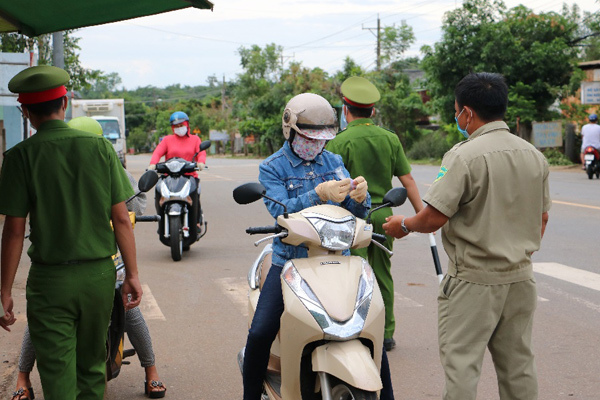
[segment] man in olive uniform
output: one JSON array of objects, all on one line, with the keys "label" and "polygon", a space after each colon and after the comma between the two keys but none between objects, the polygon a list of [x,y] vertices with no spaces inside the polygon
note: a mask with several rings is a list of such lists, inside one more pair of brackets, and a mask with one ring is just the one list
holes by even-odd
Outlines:
[{"label": "man in olive uniform", "polygon": [[11,79],[8,86],[11,92],[18,93],[24,116],[38,132],[6,152],[0,176],[0,213],[6,215],[2,238],[1,279],[0,296],[3,308],[0,324],[4,329],[15,322],[11,292],[23,245],[27,217],[29,216],[31,246],[28,251],[31,262],[27,284],[27,319],[38,362],[45,400],[101,400],[104,394],[105,382],[106,335],[114,298],[115,271],[111,255],[115,253],[117,242],[124,259],[127,275],[123,287],[124,304],[130,309],[140,303],[142,292],[137,272],[134,237],[125,202],[134,193],[111,144],[97,135],[70,128],[63,120],[67,106],[66,87],[70,77],[64,70],[49,66],[36,66],[24,70]]},{"label": "man in olive uniform", "polygon": [[531,346],[533,317],[537,298],[531,256],[540,246],[546,225],[551,204],[548,183],[549,168],[545,157],[529,143],[512,134],[502,119],[507,109],[508,87],[500,74],[474,73],[463,78],[455,89],[455,116],[458,128],[468,139],[453,147],[443,158],[441,171],[423,199],[428,205],[414,217],[394,216],[383,226],[387,233],[400,238],[413,231],[427,233],[443,227],[442,238],[449,260],[448,271],[441,284],[438,299],[438,333],[440,356],[446,379],[444,400],[475,400],[485,348],[489,348],[497,375],[501,400],[536,400],[538,393],[536,370]]},{"label": "man in olive uniform", "polygon": [[[392,187],[392,180],[395,175],[407,190],[409,200],[417,213],[423,208],[417,186],[410,173],[411,169],[399,139],[395,133],[376,126],[371,118],[374,114],[374,104],[381,98],[378,89],[366,79],[361,77],[350,77],[341,84],[343,99],[343,113],[348,123],[348,127],[328,143],[326,149],[341,156],[346,167],[352,177],[363,176],[368,183],[373,208],[381,204],[384,196]],[[388,352],[396,346],[393,336],[395,330],[394,305],[394,291],[390,259],[387,253],[372,244],[369,248],[353,250],[352,253],[367,259],[374,270],[385,303],[385,325],[384,346]],[[374,232],[384,234],[382,227],[386,217],[392,215],[391,208],[383,208],[372,215]],[[393,245],[393,238],[388,236],[384,245],[391,250]]]}]

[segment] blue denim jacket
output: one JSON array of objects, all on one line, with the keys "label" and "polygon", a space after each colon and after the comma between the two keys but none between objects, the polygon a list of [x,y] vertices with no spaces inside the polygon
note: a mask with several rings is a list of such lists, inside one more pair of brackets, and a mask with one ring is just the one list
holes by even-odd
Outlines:
[{"label": "blue denim jacket", "polygon": [[[259,169],[259,179],[266,189],[266,195],[286,205],[288,213],[298,212],[308,207],[323,204],[314,188],[322,182],[335,179],[339,180],[334,171],[341,166],[345,176],[350,177],[349,173],[344,166],[341,156],[325,150],[312,161],[303,160],[293,153],[287,141],[282,148],[261,163]],[[287,260],[307,257],[307,249],[303,246],[293,246],[285,244],[277,237],[273,242],[273,252],[272,263],[279,266],[283,266]],[[340,205],[358,217],[365,218],[371,206],[370,195],[360,204],[348,197],[341,203],[326,202],[329,204]],[[283,213],[283,207],[267,199],[264,199],[267,209],[275,219]]]}]

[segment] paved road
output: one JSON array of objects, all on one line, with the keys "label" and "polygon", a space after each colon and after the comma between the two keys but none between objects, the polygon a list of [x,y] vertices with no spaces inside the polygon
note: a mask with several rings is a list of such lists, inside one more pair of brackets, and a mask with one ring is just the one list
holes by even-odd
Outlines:
[{"label": "paved road", "polygon": [[[258,251],[243,230],[248,226],[269,224],[272,220],[261,203],[242,206],[235,204],[231,195],[233,188],[242,183],[256,180],[259,160],[209,158],[210,169],[201,173],[203,195],[202,200],[209,226],[208,234],[176,263],[171,260],[169,249],[158,241],[155,223],[138,224],[135,229],[141,278],[145,291],[142,309],[152,333],[159,371],[168,388],[167,397],[209,400],[241,398],[241,379],[235,359],[237,352],[244,344],[247,330],[246,309],[246,272]],[[535,345],[540,381],[540,399],[598,399],[600,384],[597,378],[597,357],[600,304],[600,267],[597,241],[600,222],[600,180],[589,181],[583,171],[552,171],[551,189],[554,202],[547,234],[541,250],[534,255],[539,301],[535,324]],[[423,235],[412,235],[396,243],[393,267],[396,286],[397,348],[389,354],[397,400],[439,399],[444,381],[437,353],[436,312],[437,284],[427,238]],[[1,381],[0,396],[5,398],[14,387],[15,365],[25,318],[20,318],[11,334],[0,332]],[[136,360],[132,358],[132,365],[124,366],[120,376],[108,385],[107,399],[142,399],[144,374]],[[490,360],[486,357],[477,399],[498,399],[495,377]],[[423,194],[437,173],[435,166],[415,166],[413,173]],[[25,255],[18,274],[15,294],[17,311],[24,311],[24,289],[28,262]],[[128,165],[134,176],[139,177],[149,160],[149,155],[129,157]],[[394,212],[412,214],[410,206],[405,204]],[[438,234],[439,253],[445,267],[446,259]],[[34,375],[34,386],[42,399],[39,378]]]}]

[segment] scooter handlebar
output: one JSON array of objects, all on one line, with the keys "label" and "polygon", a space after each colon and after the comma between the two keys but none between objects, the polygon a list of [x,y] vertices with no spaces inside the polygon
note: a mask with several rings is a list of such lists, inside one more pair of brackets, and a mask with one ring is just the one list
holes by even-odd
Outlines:
[{"label": "scooter handlebar", "polygon": [[380,243],[384,243],[386,240],[386,236],[382,234],[374,233],[372,233],[372,239]]},{"label": "scooter handlebar", "polygon": [[261,227],[251,227],[246,229],[246,233],[251,234],[249,235],[260,234],[271,234],[278,233],[282,232],[282,228],[278,226],[265,226]]},{"label": "scooter handlebar", "polygon": [[135,220],[137,221],[135,222],[157,222],[161,220],[161,216],[159,215],[147,215],[145,216],[136,216]]}]

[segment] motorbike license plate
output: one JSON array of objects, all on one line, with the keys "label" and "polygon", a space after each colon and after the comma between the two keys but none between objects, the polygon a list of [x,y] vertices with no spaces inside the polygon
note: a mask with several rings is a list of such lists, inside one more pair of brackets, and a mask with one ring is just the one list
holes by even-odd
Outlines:
[{"label": "motorbike license plate", "polygon": [[595,157],[594,156],[593,154],[585,154],[584,157],[585,160],[593,161]]}]

